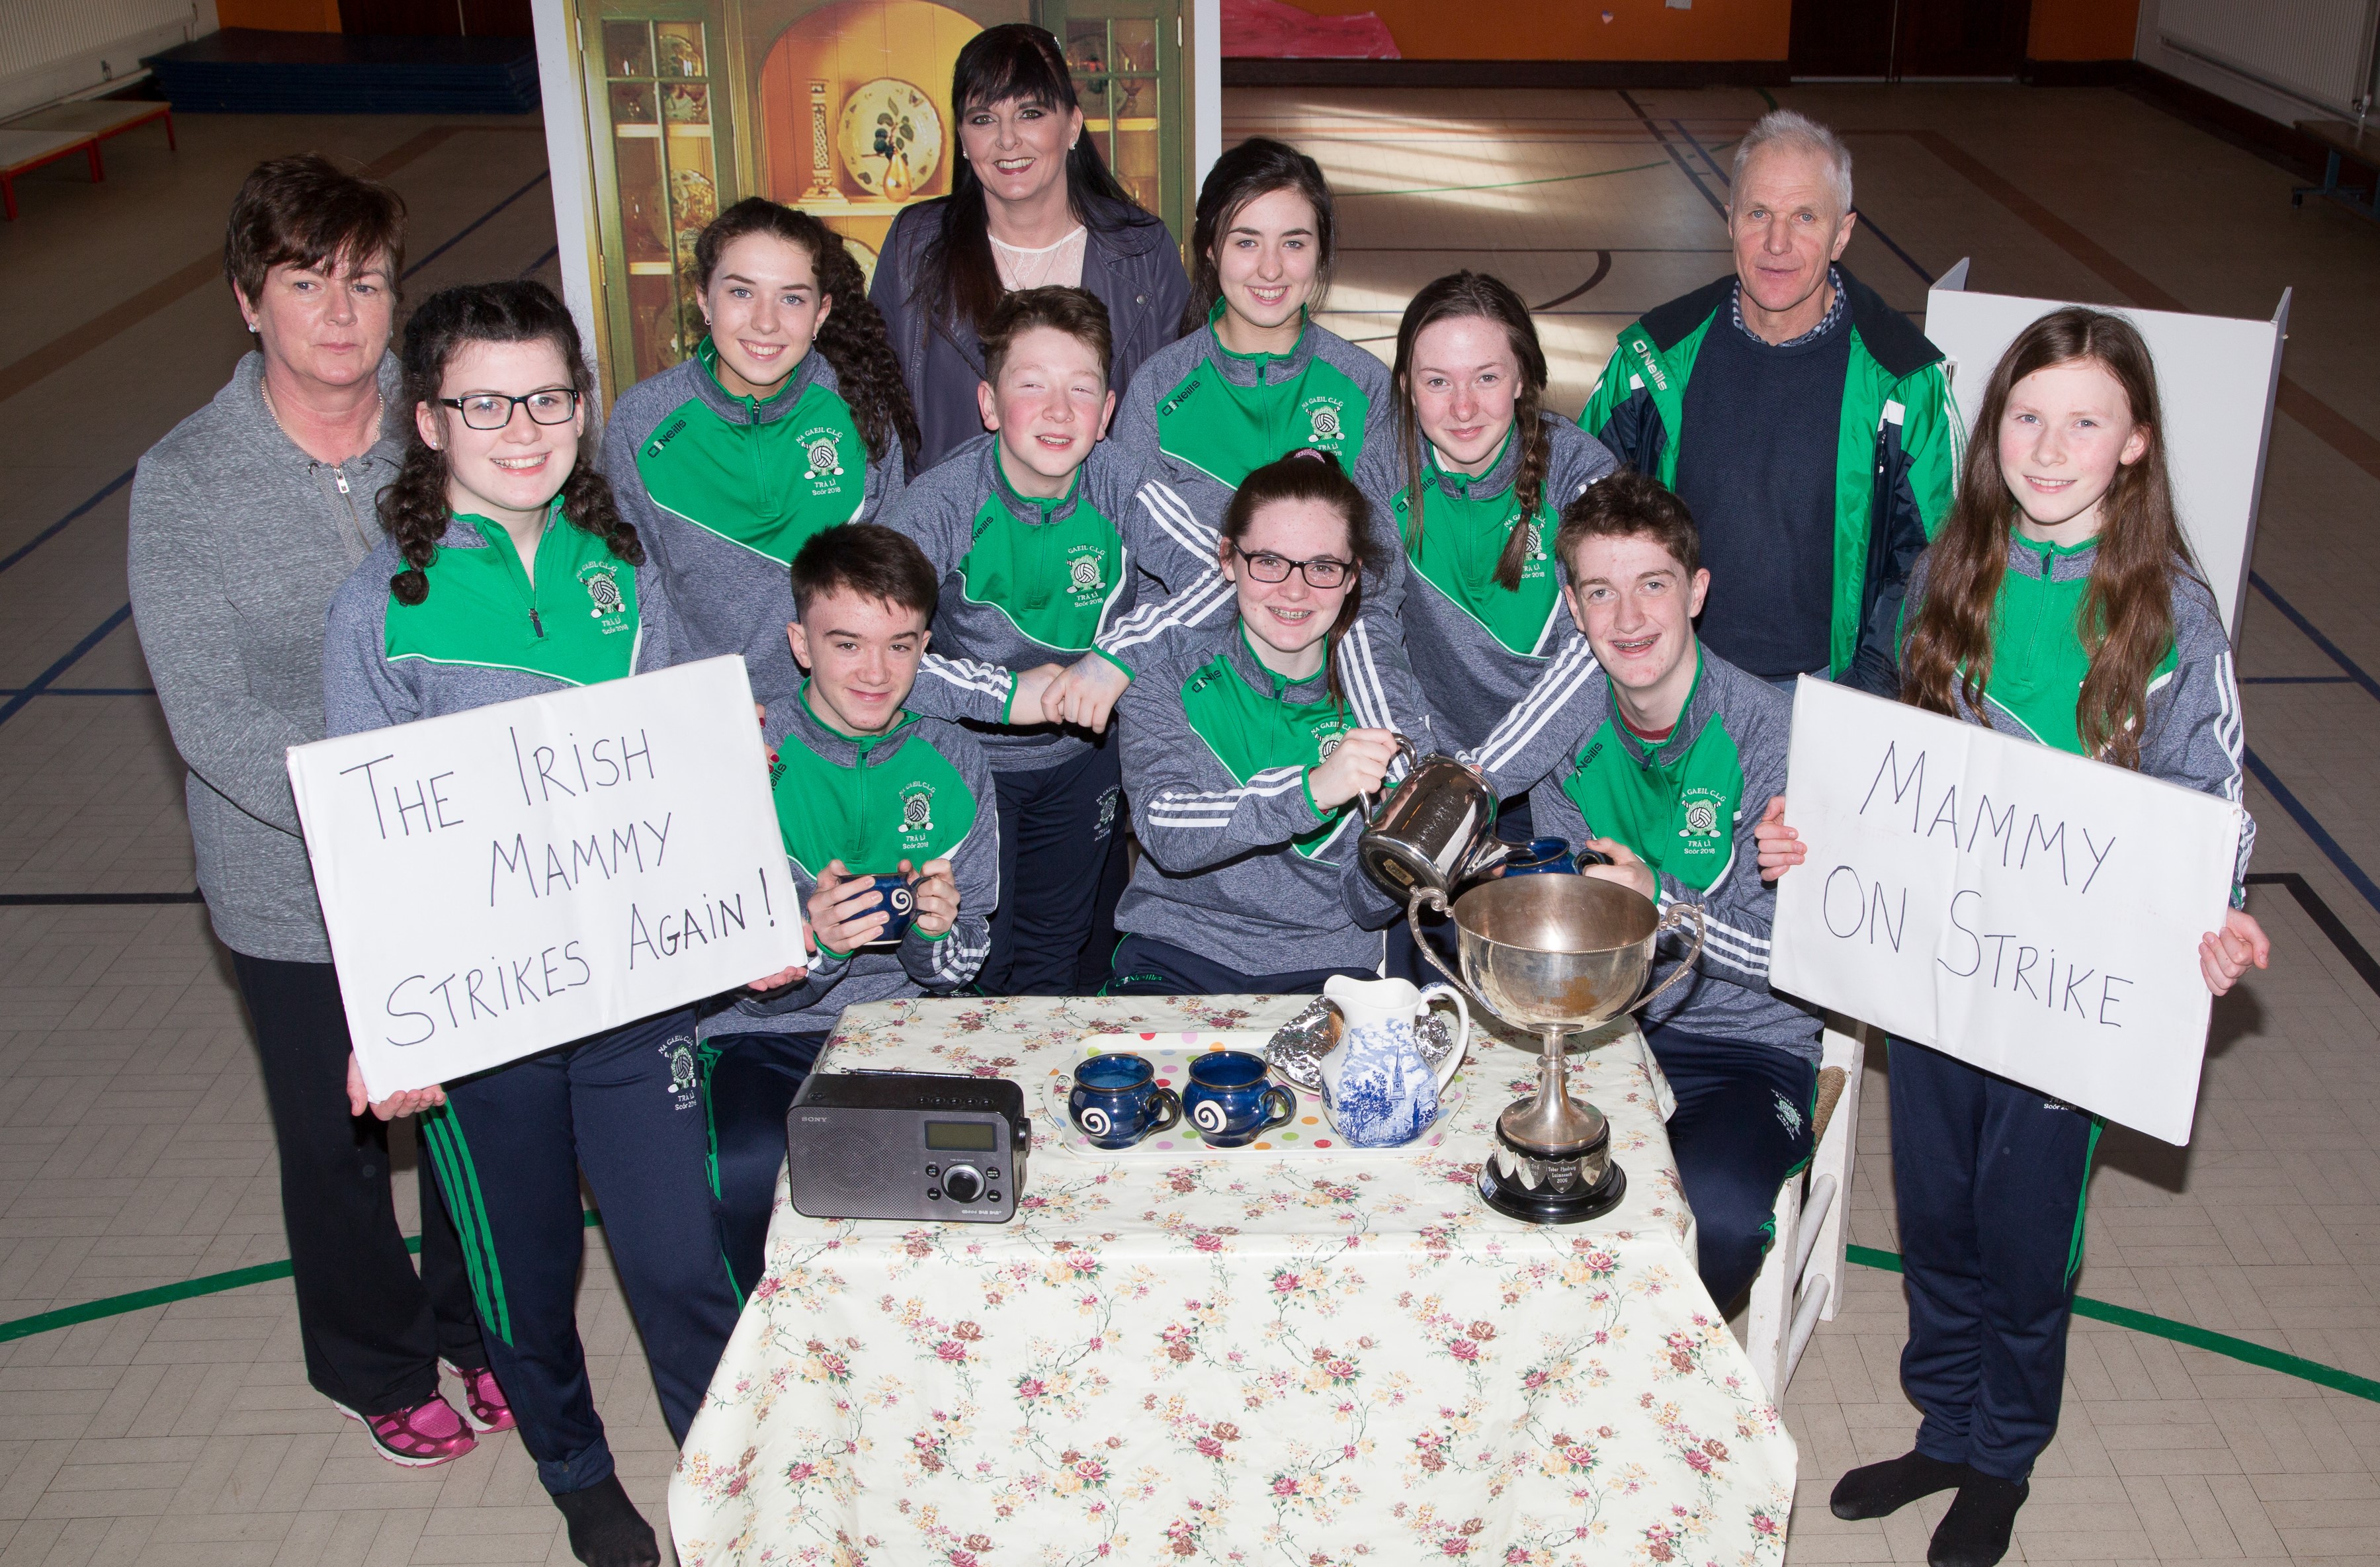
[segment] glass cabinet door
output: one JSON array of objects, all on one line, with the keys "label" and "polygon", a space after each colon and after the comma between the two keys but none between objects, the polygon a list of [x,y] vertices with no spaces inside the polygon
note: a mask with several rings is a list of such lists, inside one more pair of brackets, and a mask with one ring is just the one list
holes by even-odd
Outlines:
[{"label": "glass cabinet door", "polygon": [[1182,0],[1048,0],[1038,7],[1039,20],[1062,41],[1086,118],[1085,132],[1099,139],[1099,148],[1120,183],[1142,206],[1163,218],[1179,240],[1187,238],[1195,192],[1189,189],[1184,134],[1186,121],[1187,77],[1182,52]]},{"label": "glass cabinet door", "polygon": [[590,111],[613,392],[690,356],[704,333],[697,297],[694,244],[700,232],[735,196],[730,79],[720,12],[698,0],[608,0],[585,14]]}]

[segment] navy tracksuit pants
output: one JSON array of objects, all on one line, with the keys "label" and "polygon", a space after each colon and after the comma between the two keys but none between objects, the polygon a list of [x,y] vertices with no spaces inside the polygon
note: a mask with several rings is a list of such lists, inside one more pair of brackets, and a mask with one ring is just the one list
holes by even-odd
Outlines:
[{"label": "navy tracksuit pants", "polygon": [[[1099,901],[1108,883],[1120,894],[1122,882],[1107,875],[1111,850],[1121,849],[1116,828],[1122,817],[1120,752],[1112,726],[1094,746],[1069,760],[1035,771],[997,771],[1001,897],[991,916],[990,951],[974,984],[985,995],[1066,995],[1078,993],[1081,967],[1099,917]],[[1109,898],[1106,913],[1111,922],[1113,899]]]},{"label": "navy tracksuit pants", "polygon": [[714,1035],[701,1045],[722,1246],[739,1295],[748,1297],[762,1277],[776,1182],[788,1152],[787,1119],[790,1106],[829,1038],[826,1033],[782,1034]]},{"label": "navy tracksuit pants", "polygon": [[591,1186],[673,1439],[682,1443],[736,1320],[739,1306],[718,1250],[691,1010],[660,1015],[447,1086],[447,1106],[421,1118],[424,1139],[455,1219],[480,1310],[489,1358],[545,1488],[554,1495],[585,1489],[611,1476],[614,1465],[592,1397],[575,1314],[586,1226],[578,1193],[581,1170]]},{"label": "navy tracksuit pants", "polygon": [[1646,1041],[1677,1101],[1667,1130],[1679,1168],[1682,1189],[1696,1222],[1699,1275],[1718,1307],[1724,1312],[1750,1287],[1775,1236],[1775,1199],[1785,1180],[1813,1157],[1816,1064],[1778,1049],[1700,1036],[1663,1025],[1645,1029]]},{"label": "navy tracksuit pants", "polygon": [[1915,1446],[1925,1454],[2011,1481],[2024,1480],[2058,1427],[2073,1285],[2081,1257],[2085,1184],[2100,1126],[2095,1117],[1927,1048],[1894,1038],[1889,1043],[1891,1141],[1910,1329],[1900,1365],[1903,1388],[1924,1414]]},{"label": "navy tracksuit pants", "polygon": [[1101,995],[1319,994],[1328,979],[1340,973],[1365,979],[1379,978],[1375,971],[1352,967],[1310,969],[1268,974],[1246,974],[1169,943],[1135,933],[1123,936],[1111,960],[1111,977]]}]

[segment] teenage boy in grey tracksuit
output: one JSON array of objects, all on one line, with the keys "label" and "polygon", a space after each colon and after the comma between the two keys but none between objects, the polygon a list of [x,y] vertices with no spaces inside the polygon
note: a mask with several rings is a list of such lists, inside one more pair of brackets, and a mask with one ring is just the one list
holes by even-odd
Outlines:
[{"label": "teenage boy in grey tracksuit", "polygon": [[1033,889],[1031,898],[1005,900],[993,916],[990,952],[976,982],[986,994],[1076,994],[1088,946],[1122,886],[1121,844],[1113,830],[1121,789],[1117,746],[1100,713],[1089,726],[1043,722],[1038,686],[1027,686],[1028,712],[1018,712],[1012,692],[994,706],[982,671],[1019,672],[1086,660],[1120,684],[1127,673],[1097,649],[1136,601],[1140,575],[1117,519],[1124,517],[1134,486],[1099,436],[1115,398],[1107,384],[1111,329],[1104,306],[1081,288],[1051,286],[1008,294],[981,331],[985,371],[977,400],[992,432],[965,443],[887,504],[881,520],[919,545],[942,587],[932,626],[934,648],[964,661],[922,671],[953,705],[976,705],[977,729],[998,779],[1002,884]]},{"label": "teenage boy in grey tracksuit", "polygon": [[[1697,1220],[1702,1280],[1723,1310],[1750,1285],[1773,1233],[1773,1200],[1783,1181],[1810,1159],[1821,1025],[1818,1015],[1769,989],[1767,969],[1776,891],[1760,879],[1754,831],[1769,799],[1784,791],[1791,698],[1701,647],[1692,626],[1706,583],[1692,519],[1675,496],[1644,475],[1620,474],[1591,488],[1565,510],[1558,544],[1569,577],[1563,594],[1580,633],[1527,696],[1467,759],[1502,796],[1545,782],[1534,796],[1536,831],[1610,854],[1618,865],[1588,870],[1634,886],[1663,905],[1700,904],[1706,935],[1693,974],[1652,1004],[1644,1019],[1647,1042],[1678,1099],[1669,1128],[1684,1194]],[[1655,980],[1667,978],[1680,960],[1674,946],[1656,962]]]},{"label": "teenage boy in grey tracksuit", "polygon": [[[747,1294],[761,1276],[777,1172],[786,1154],[785,1111],[846,1006],[868,1002],[953,990],[973,979],[989,949],[989,921],[1002,888],[995,778],[982,744],[958,724],[905,711],[937,593],[932,570],[912,542],[880,525],[856,524],[823,530],[797,553],[790,575],[801,616],[787,631],[811,675],[791,699],[770,711],[763,731],[771,747],[771,784],[783,843],[815,954],[792,983],[739,995],[699,1025],[724,1250],[739,1287]],[[916,914],[897,939],[885,940],[886,915],[850,917],[847,900],[868,901],[868,878],[907,874]]]}]

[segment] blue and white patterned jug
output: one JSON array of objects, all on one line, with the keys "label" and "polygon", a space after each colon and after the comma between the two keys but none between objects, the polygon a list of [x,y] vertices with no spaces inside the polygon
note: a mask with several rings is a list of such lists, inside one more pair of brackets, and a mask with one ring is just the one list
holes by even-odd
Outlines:
[{"label": "blue and white patterned jug", "polygon": [[[1469,1030],[1467,1006],[1460,993],[1444,983],[1419,989],[1402,978],[1363,980],[1336,975],[1325,983],[1324,997],[1342,1019],[1339,1042],[1320,1063],[1322,1099],[1330,1123],[1345,1145],[1362,1148],[1395,1147],[1413,1141],[1429,1127],[1438,1115],[1439,1097],[1463,1061]],[[1434,1073],[1420,1050],[1415,1024],[1434,1000],[1450,1001],[1456,1010],[1456,1046]]]}]

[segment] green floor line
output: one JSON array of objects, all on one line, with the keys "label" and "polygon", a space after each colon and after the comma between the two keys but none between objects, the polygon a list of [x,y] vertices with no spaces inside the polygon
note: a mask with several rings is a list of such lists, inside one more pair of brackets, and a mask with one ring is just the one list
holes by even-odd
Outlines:
[{"label": "green floor line", "polygon": [[[2073,1304],[2073,1314],[2204,1350],[2380,1403],[2380,1381],[2244,1340],[2093,1298],[2077,1296]],[[1904,1272],[1900,1254],[1860,1245],[1847,1246],[1848,1259],[1860,1265],[1895,1273]]]},{"label": "green floor line", "polygon": [[[2247,1341],[2107,1302],[2078,1296],[2074,1303],[2074,1314],[2216,1354],[2380,1403],[2380,1381]],[[0,1324],[0,1343],[99,1319],[289,1277],[292,1264],[285,1260],[213,1274],[173,1284],[102,1298]],[[1858,1265],[1895,1273],[1904,1271],[1899,1253],[1850,1245],[1847,1257]],[[583,1215],[587,1228],[601,1227],[600,1212],[590,1209]],[[407,1238],[407,1249],[419,1252],[419,1236]]]},{"label": "green floor line", "polygon": [[[0,1324],[0,1343],[94,1320],[291,1277],[294,1267],[285,1259],[205,1276],[171,1284],[97,1299]],[[586,1228],[601,1227],[600,1212],[585,1209]],[[407,1250],[418,1254],[420,1248],[419,1236],[407,1237]]]}]

